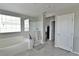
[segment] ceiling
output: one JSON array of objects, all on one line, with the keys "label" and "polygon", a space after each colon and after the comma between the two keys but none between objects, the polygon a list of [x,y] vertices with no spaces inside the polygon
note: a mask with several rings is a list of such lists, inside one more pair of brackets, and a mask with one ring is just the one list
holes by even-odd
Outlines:
[{"label": "ceiling", "polygon": [[77,7],[78,9],[79,4],[77,3],[0,3],[0,9],[1,9],[14,12],[26,15],[30,16],[34,16],[34,17],[39,15],[45,12],[46,12],[46,14],[54,13],[57,12],[61,12],[59,11],[63,12],[61,11],[65,9],[73,8]]}]

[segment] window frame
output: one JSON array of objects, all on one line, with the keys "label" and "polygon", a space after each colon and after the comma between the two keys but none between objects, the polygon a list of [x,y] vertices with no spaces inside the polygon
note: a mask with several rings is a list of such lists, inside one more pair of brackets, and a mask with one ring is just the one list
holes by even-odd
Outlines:
[{"label": "window frame", "polygon": [[[18,31],[5,31],[4,32],[3,31],[1,32],[1,30],[0,30],[0,33],[17,33],[17,32],[21,32],[21,17],[13,16],[12,15],[0,14],[0,15],[3,15],[6,16],[6,17],[9,16],[9,17],[15,17],[15,18],[19,18],[20,25],[19,25],[20,27]],[[3,21],[3,19],[0,20],[0,21]],[[5,23],[7,23],[5,22]],[[10,22],[9,22],[10,23]],[[3,25],[3,24],[2,25]],[[8,24],[9,25],[9,24]],[[12,24],[11,24],[12,25]],[[4,27],[4,26],[3,27]],[[4,29],[4,28],[3,29]]]},{"label": "window frame", "polygon": [[[29,25],[30,24],[29,19],[26,19],[24,21],[24,31],[27,32],[28,30],[29,32]],[[25,21],[28,20],[29,23],[28,23],[28,27],[27,31],[26,30],[25,24],[26,25]]]}]

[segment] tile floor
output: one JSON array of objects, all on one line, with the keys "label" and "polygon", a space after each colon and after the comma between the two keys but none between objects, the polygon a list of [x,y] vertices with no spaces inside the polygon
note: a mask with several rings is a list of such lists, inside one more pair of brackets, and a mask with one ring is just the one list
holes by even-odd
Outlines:
[{"label": "tile floor", "polygon": [[14,56],[78,56],[78,55],[65,50],[60,48],[54,47],[54,44],[53,46],[52,41],[49,41],[47,42],[43,45],[41,45],[41,44],[33,49],[24,51],[17,54]]}]

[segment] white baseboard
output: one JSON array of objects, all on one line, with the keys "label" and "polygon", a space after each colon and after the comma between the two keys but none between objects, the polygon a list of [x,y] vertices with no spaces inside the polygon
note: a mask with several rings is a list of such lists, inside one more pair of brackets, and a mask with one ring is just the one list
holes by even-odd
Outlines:
[{"label": "white baseboard", "polygon": [[[79,56],[79,53],[74,51],[69,51],[72,53],[78,54]],[[56,44],[55,47],[58,47],[59,48]],[[62,49],[62,48],[61,47],[61,49]]]}]

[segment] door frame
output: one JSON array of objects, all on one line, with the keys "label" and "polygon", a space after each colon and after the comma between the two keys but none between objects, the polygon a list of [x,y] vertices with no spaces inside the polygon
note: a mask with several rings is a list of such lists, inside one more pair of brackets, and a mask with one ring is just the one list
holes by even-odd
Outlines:
[{"label": "door frame", "polygon": [[54,20],[50,20],[50,25],[49,23],[50,27],[49,38],[49,40],[52,40],[52,33],[51,35],[52,29],[52,25],[51,25],[53,21],[56,21]]}]

